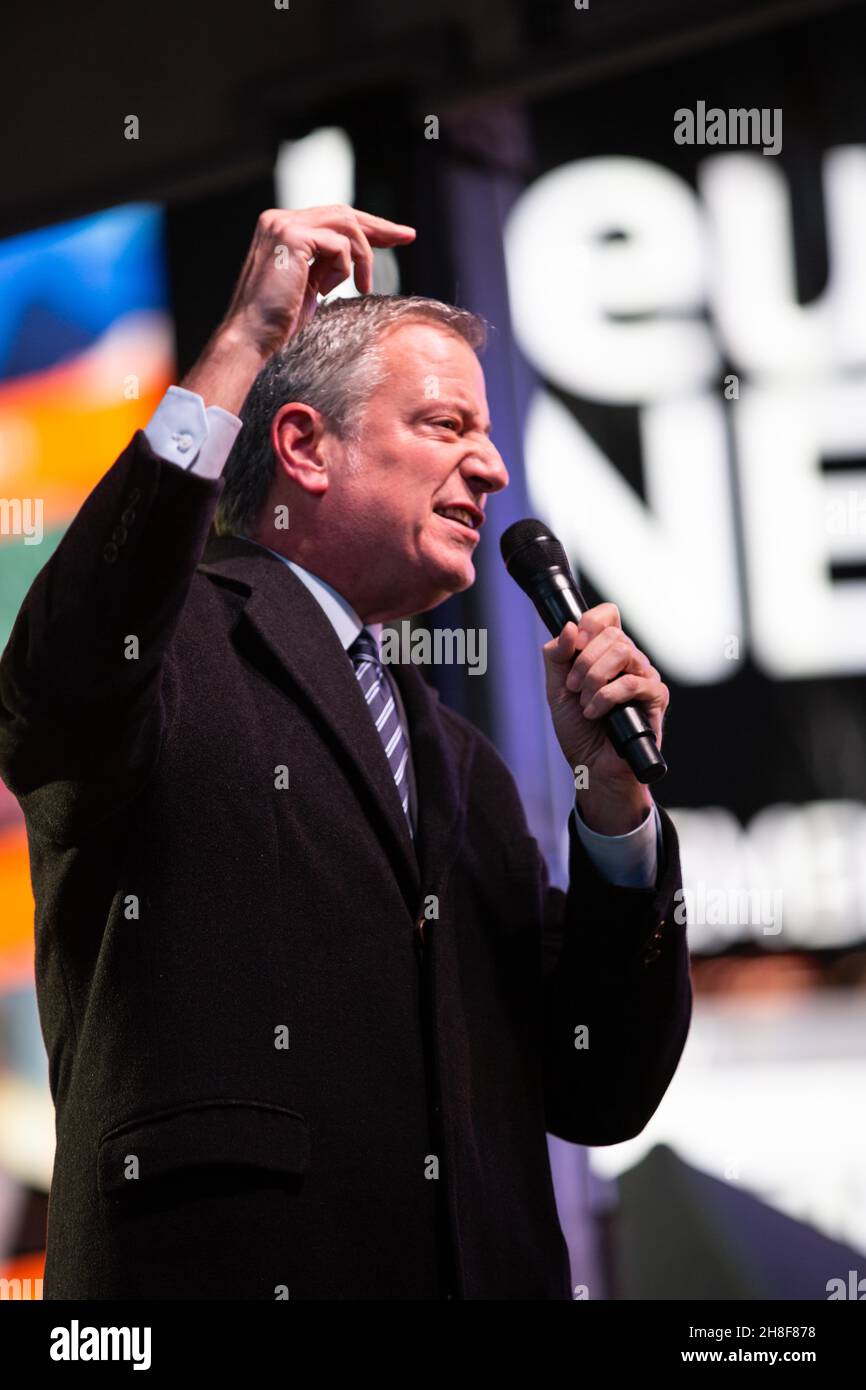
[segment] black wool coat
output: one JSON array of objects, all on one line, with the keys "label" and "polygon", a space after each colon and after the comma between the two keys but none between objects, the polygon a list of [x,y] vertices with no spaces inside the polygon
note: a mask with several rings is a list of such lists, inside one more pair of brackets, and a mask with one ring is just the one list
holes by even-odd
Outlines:
[{"label": "black wool coat", "polygon": [[572,836],[568,893],[552,887],[510,773],[488,739],[444,706],[413,666],[393,666],[410,724],[420,815],[416,849],[350,660],[316,601],[280,559],[242,539],[207,535],[222,485],[159,459],[140,430],[88,498],[27,594],[0,663],[0,771],[26,815],[34,898],[37,996],[56,1113],[57,1147],[50,1195],[44,1296],[49,1299],[569,1299],[568,1255],[555,1208],[545,1131],[584,1145],[610,1145],[640,1132],[670,1084],[688,1032],[692,998],[685,930],[674,918],[674,891],[681,885],[675,828],[663,810],[663,869],[653,890],[611,887]]}]

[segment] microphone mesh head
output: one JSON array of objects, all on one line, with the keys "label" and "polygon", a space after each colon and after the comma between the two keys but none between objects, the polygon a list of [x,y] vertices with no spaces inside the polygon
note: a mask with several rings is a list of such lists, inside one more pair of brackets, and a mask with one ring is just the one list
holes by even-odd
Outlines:
[{"label": "microphone mesh head", "polygon": [[501,554],[511,576],[523,589],[530,579],[541,571],[557,567],[570,574],[570,566],[563,546],[547,525],[536,519],[528,518],[512,524],[500,537]]}]

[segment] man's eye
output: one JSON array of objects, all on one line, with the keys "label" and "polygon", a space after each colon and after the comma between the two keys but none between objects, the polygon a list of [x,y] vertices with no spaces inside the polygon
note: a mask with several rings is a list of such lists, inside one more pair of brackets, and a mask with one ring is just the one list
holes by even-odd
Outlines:
[{"label": "man's eye", "polygon": [[453,419],[442,419],[435,421],[436,424],[443,425],[456,429],[459,429],[459,422]]}]

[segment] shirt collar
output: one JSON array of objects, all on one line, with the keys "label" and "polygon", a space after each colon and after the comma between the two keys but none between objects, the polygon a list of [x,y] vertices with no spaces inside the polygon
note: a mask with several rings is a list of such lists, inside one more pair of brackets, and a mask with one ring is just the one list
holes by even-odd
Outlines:
[{"label": "shirt collar", "polygon": [[[243,534],[242,539],[248,540],[275,555],[292,570],[316,600],[331,623],[344,649],[348,649],[365,626],[349,602],[328,583],[308,570],[279,553]],[[382,623],[372,623],[366,625],[376,640],[377,647],[381,646]]]}]

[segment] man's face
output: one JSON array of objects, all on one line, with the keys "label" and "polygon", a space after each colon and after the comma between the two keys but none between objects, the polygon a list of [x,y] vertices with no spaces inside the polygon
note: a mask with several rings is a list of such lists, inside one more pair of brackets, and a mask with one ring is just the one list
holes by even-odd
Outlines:
[{"label": "man's face", "polygon": [[379,344],[387,379],[371,396],[364,413],[355,469],[340,465],[330,470],[327,509],[342,544],[339,559],[342,583],[333,577],[335,556],[331,551],[331,582],[349,599],[366,622],[423,612],[474,583],[473,555],[484,518],[486,495],[508,485],[506,466],[489,437],[490,424],[483,373],[477,356],[465,341],[429,322],[411,321],[387,332]]}]

